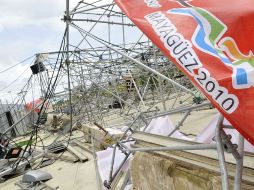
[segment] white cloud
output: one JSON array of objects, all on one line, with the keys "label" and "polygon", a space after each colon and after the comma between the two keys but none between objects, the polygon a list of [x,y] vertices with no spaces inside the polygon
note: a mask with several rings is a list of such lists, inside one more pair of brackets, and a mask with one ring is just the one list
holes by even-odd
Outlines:
[{"label": "white cloud", "polygon": [[[1,0],[0,9],[0,71],[18,63],[20,61],[25,58],[40,52],[54,51],[58,50],[65,27],[64,22],[60,20],[63,17],[65,9],[65,0]],[[0,89],[9,84],[19,76],[28,66],[30,62],[25,65],[20,65],[0,75]],[[10,99],[8,91],[10,91],[15,94],[19,91],[31,74],[30,68],[15,84],[14,83],[11,87],[0,93],[0,99],[5,98]],[[107,25],[101,24],[96,26],[92,32],[103,39],[108,39],[107,30]],[[136,41],[140,35],[135,36],[132,29],[125,28],[125,32],[129,40]],[[82,38],[78,32],[72,32],[71,43],[75,46]],[[114,39],[112,34],[112,43],[122,41],[122,32],[115,32]],[[80,0],[70,0],[71,8],[75,6]],[[78,24],[83,27],[88,27],[92,25],[91,23],[84,22]],[[101,3],[106,4],[112,2],[111,0],[105,0]],[[90,42],[94,42],[92,40],[88,38]]]},{"label": "white cloud", "polygon": [[[1,0],[0,11],[0,44],[1,42],[0,51],[0,71],[4,70],[9,67],[16,64],[23,59],[36,53],[44,51],[55,51],[59,46],[63,32],[64,32],[65,24],[60,20],[63,16],[65,8],[65,0]],[[2,89],[13,81],[23,72],[27,69],[32,60],[30,62],[26,62],[26,65],[19,65],[6,72],[0,74],[0,89]],[[14,95],[22,88],[31,74],[30,68],[16,82],[7,89],[0,92],[0,98],[10,100],[10,95],[7,91],[11,91]],[[70,1],[74,4],[78,2],[77,0]]]},{"label": "white cloud", "polygon": [[[65,0],[1,0],[0,13],[0,23],[6,27],[20,27],[30,24],[40,24],[41,21],[45,21],[45,19],[55,18],[59,18],[63,17],[65,9]],[[78,0],[71,0],[70,2],[72,7],[77,4]]]}]

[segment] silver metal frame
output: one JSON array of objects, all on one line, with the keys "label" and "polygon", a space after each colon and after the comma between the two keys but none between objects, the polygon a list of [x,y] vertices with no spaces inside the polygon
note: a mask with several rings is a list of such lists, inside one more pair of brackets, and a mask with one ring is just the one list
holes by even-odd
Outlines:
[{"label": "silver metal frame", "polygon": [[[123,143],[133,141],[132,136],[128,136],[128,132],[134,133],[139,130],[140,123],[147,127],[150,120],[154,118],[168,115],[176,113],[186,112],[175,128],[168,136],[170,137],[176,130],[178,130],[188,117],[192,110],[210,105],[210,103],[203,103],[199,105],[183,106],[175,109],[173,108],[178,98],[178,94],[184,92],[191,95],[191,97],[195,97],[197,93],[162,73],[158,67],[160,52],[157,52],[154,46],[146,45],[147,50],[151,55],[152,61],[155,65],[155,68],[150,67],[142,61],[134,56],[129,52],[126,52],[127,46],[125,36],[125,27],[133,27],[133,24],[124,22],[123,13],[116,15],[122,18],[122,22],[110,21],[110,14],[117,14],[113,9],[116,3],[107,3],[103,5],[88,4],[84,0],[80,1],[76,7],[70,11],[70,1],[66,0],[66,11],[63,19],[66,23],[65,48],[55,52],[48,52],[49,55],[59,54],[63,54],[64,60],[60,63],[62,67],[60,78],[67,76],[68,94],[58,95],[63,99],[68,98],[68,105],[65,106],[70,109],[71,126],[76,122],[85,118],[90,122],[97,120],[104,124],[105,122],[103,115],[102,105],[103,101],[101,93],[105,92],[109,93],[113,97],[118,99],[123,108],[122,103],[126,104],[129,109],[123,117],[131,123],[120,139],[113,147],[113,152],[111,162],[109,179],[103,183],[105,187],[110,188],[114,180],[125,163],[131,155],[138,151],[142,151],[146,152],[157,151],[190,150],[203,150],[216,149],[218,153],[218,158],[220,167],[222,184],[223,190],[229,190],[229,181],[224,152],[227,151],[231,152],[236,161],[236,173],[234,183],[234,190],[241,190],[241,186],[244,151],[244,138],[240,135],[239,142],[239,147],[232,144],[228,135],[222,129],[230,126],[223,126],[223,116],[221,115],[217,124],[215,136],[216,143],[209,145],[205,144],[184,146],[174,146],[151,148],[127,148]],[[104,80],[103,72],[96,73],[96,69],[103,71],[104,68],[100,65],[102,59],[104,64],[111,63],[118,60],[122,65],[127,62],[138,67],[141,71],[150,73],[151,77],[149,76],[143,87],[144,93],[140,93],[137,85],[134,80],[135,90],[140,100],[139,105],[133,105],[120,96],[115,84],[111,86],[113,90],[108,90],[109,85],[103,83],[111,82],[112,78]],[[150,79],[158,90],[158,98],[163,106],[163,111],[159,113],[151,111],[153,106],[143,111],[142,108],[147,103],[143,101],[148,88]],[[75,104],[73,97],[74,91],[72,82],[80,82],[83,86],[81,94],[83,98],[82,106],[87,110],[82,114],[77,119],[73,120],[74,112],[73,108]],[[168,110],[165,98],[167,92],[163,88],[163,80],[172,85],[177,94],[171,109]],[[123,40],[123,44],[117,46],[113,44],[110,37],[111,25],[122,26]],[[108,41],[104,40],[92,34],[92,30],[97,23],[108,25]],[[95,10],[105,10],[98,20],[73,18],[74,16],[83,14]],[[71,32],[69,28],[76,29],[83,38],[77,46],[73,47],[70,41]],[[115,153],[117,148],[125,154],[125,158],[118,169],[114,173]],[[93,24],[88,31],[75,24],[75,22],[89,22]],[[139,40],[132,44],[129,49],[134,50],[139,44],[143,34]],[[86,39],[88,37],[103,47],[95,47]],[[90,48],[80,50],[79,45],[86,42]],[[91,90],[93,88],[88,89],[86,83],[89,82],[91,87],[93,85],[97,87],[95,92]],[[94,94],[94,102],[88,102],[89,93]],[[98,170],[96,167],[98,188],[101,188],[101,183],[98,176]],[[100,19],[106,14],[109,16],[107,22]],[[12,171],[12,169],[0,173],[0,177]],[[158,80],[158,87],[156,84],[152,75],[155,75]],[[86,64],[88,69],[84,70],[82,66]],[[102,55],[107,56],[107,61],[103,59]],[[95,61],[91,60],[96,53],[96,57]],[[96,156],[94,151],[94,158],[96,164]],[[26,164],[26,160],[19,165]],[[121,110],[116,114],[121,115]],[[84,57],[81,53],[86,53]],[[153,115],[149,115],[150,110]],[[17,122],[23,121],[23,117],[22,119]],[[82,3],[85,6],[81,7]],[[128,115],[132,110],[133,112]],[[92,137],[92,143],[94,138]],[[65,68],[63,62],[65,63]]]}]

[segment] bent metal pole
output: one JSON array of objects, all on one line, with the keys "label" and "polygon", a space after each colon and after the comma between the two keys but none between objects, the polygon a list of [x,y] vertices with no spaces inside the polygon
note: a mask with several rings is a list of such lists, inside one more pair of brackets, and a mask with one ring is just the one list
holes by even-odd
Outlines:
[{"label": "bent metal pole", "polygon": [[70,23],[70,25],[80,31],[89,36],[95,40],[99,42],[107,47],[112,50],[118,53],[124,57],[132,61],[140,66],[144,69],[152,73],[157,75],[162,78],[168,81],[176,86],[180,88],[186,92],[190,93],[195,96],[195,94],[194,92],[179,84],[173,80],[169,78],[155,70],[151,68],[139,61],[118,50],[111,46],[105,42],[99,39],[93,35],[81,28],[77,26],[72,23]]}]

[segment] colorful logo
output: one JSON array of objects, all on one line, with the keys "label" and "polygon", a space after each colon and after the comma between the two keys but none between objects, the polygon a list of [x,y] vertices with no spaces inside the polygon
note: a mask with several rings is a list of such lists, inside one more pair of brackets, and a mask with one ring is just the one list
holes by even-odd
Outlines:
[{"label": "colorful logo", "polygon": [[177,2],[186,7],[184,8],[175,8],[168,11],[167,13],[184,15],[193,17],[198,25],[192,37],[192,42],[194,46],[203,52],[219,59],[226,65],[231,67],[233,69],[232,80],[232,84],[233,88],[238,89],[242,89],[247,88],[254,87],[254,57],[252,52],[250,51],[248,55],[242,54],[234,40],[230,37],[222,37],[228,29],[227,26],[211,13],[201,8],[193,7],[184,0],[178,0]]}]

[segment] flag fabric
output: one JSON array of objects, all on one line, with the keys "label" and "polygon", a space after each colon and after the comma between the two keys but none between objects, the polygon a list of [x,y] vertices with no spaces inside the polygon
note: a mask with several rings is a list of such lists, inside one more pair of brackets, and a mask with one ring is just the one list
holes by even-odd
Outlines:
[{"label": "flag fabric", "polygon": [[253,53],[254,45],[254,0],[151,0],[115,0],[118,5],[122,10],[133,22],[178,68],[182,70],[195,85],[230,122],[248,141],[254,144],[254,57]]},{"label": "flag fabric", "polygon": [[[39,105],[43,103],[43,99],[41,98],[38,99],[35,99],[35,100],[25,104],[25,109],[28,111],[32,111],[34,109],[35,112],[39,113],[41,108],[41,105]],[[45,107],[47,110],[48,105],[47,101],[44,105],[44,109]]]}]

